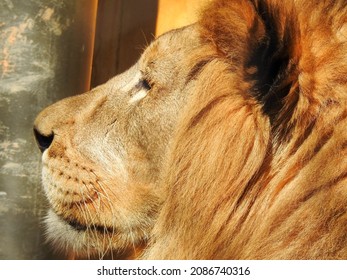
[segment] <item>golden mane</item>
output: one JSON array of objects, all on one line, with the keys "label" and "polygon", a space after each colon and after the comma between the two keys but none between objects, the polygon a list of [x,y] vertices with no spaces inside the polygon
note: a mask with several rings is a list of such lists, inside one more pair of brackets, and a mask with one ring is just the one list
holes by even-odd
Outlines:
[{"label": "golden mane", "polygon": [[346,131],[347,123],[347,7],[344,0],[329,1],[222,0],[214,2],[205,9],[198,24],[203,42],[215,46],[216,57],[205,66],[199,75],[199,85],[195,90],[182,117],[172,145],[163,182],[168,194],[154,230],[154,237],[144,256],[150,259],[347,259],[347,135]]}]

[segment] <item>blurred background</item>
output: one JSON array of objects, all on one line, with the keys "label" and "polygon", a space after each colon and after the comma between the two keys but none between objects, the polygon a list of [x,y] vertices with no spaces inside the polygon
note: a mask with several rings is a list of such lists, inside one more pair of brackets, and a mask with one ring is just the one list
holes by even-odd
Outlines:
[{"label": "blurred background", "polygon": [[180,27],[195,21],[200,7],[210,0],[27,0],[0,0],[0,259],[60,259],[65,257],[55,253],[45,241],[42,222],[47,206],[40,183],[40,154],[36,146],[32,133],[32,124],[37,114],[46,106],[65,97],[85,92],[129,68],[138,58],[143,50],[155,37],[173,28]]}]

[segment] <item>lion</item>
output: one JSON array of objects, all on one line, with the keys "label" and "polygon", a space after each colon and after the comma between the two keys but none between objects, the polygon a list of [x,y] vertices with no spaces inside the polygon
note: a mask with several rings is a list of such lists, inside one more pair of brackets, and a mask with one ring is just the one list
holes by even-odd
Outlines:
[{"label": "lion", "polygon": [[80,257],[123,257],[149,259],[347,259],[347,51],[347,7],[344,0],[327,1],[309,0],[215,0],[204,9],[197,23],[164,34],[149,45],[135,66],[86,94],[65,99],[43,110],[36,119],[34,129],[38,144],[43,153],[43,186],[50,204],[50,210],[46,221],[48,238],[55,246]]}]

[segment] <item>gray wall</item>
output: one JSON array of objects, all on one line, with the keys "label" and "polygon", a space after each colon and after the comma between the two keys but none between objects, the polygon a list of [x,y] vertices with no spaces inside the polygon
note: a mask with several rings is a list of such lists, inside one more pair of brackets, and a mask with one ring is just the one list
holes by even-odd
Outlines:
[{"label": "gray wall", "polygon": [[0,259],[59,259],[65,257],[53,251],[49,245],[45,243],[44,230],[42,221],[46,212],[47,205],[40,182],[41,164],[40,153],[36,146],[32,133],[32,124],[38,112],[48,105],[62,98],[84,92],[128,68],[136,61],[143,49],[154,37],[158,0],[0,0]]},{"label": "gray wall", "polygon": [[42,108],[64,97],[83,92],[89,89],[97,1],[91,0],[45,0],[1,0],[0,5],[0,259],[40,259],[59,258],[60,256],[52,252],[44,242],[42,220],[45,214],[46,204],[40,184],[40,155],[32,137],[32,125],[35,117]]}]

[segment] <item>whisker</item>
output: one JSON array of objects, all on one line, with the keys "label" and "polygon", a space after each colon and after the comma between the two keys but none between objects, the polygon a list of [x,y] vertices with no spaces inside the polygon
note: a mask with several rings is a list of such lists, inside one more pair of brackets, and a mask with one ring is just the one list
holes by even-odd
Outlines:
[{"label": "whisker", "polygon": [[[76,204],[76,205],[78,209],[80,213],[81,211],[82,216],[84,216],[85,223],[87,227],[86,231],[84,231],[83,236],[83,240],[86,245],[87,245],[86,247],[87,255],[88,259],[92,258],[90,256],[90,249],[89,251],[90,245],[90,241],[88,235],[88,230],[89,226],[86,219],[84,211],[81,206],[82,205]],[[82,193],[81,195],[83,196]]]},{"label": "whisker", "polygon": [[[110,251],[112,259],[113,259],[113,244],[112,239],[115,235],[115,224],[114,217],[116,217],[113,206],[112,205],[113,203],[109,196],[109,195],[105,188],[102,184],[98,179],[98,176],[92,171],[91,173],[95,176],[97,185],[99,186],[102,192],[98,192],[100,200],[101,202],[101,195],[104,199],[104,206],[108,208],[110,210],[112,217],[112,232],[111,234],[106,232],[106,221],[104,221],[105,230],[104,231],[104,237],[103,242],[105,242],[104,244],[108,243],[107,247],[105,249],[104,255],[106,255],[108,251]],[[109,189],[110,192],[116,197],[114,193]],[[108,242],[106,242],[106,237],[108,240]]]}]

